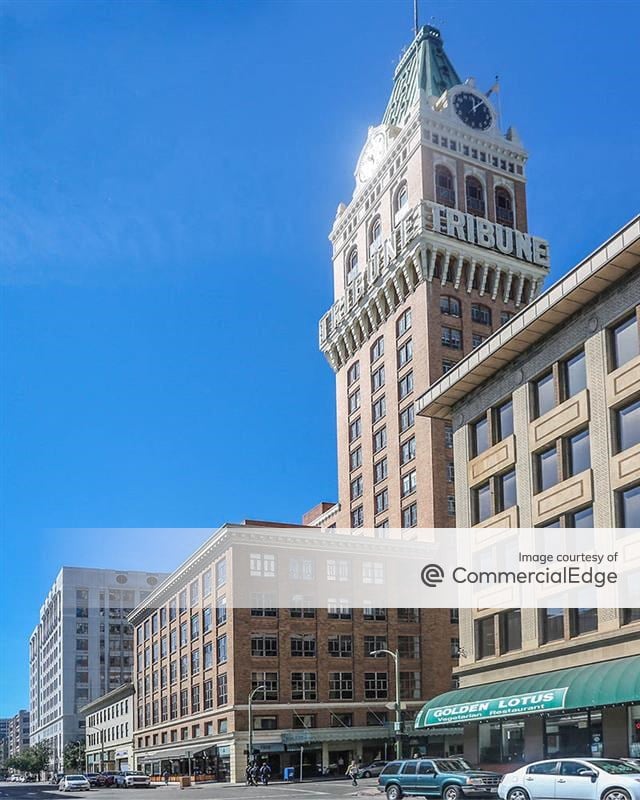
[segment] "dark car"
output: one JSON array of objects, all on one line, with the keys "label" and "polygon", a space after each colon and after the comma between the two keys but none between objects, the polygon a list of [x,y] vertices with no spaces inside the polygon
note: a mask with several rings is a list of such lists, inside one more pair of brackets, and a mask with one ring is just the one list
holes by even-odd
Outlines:
[{"label": "dark car", "polygon": [[100,773],[105,780],[104,786],[111,787],[115,785],[117,775],[121,774],[120,772],[110,771],[107,771]]},{"label": "dark car", "polygon": [[448,800],[460,800],[464,797],[497,798],[498,785],[502,777],[500,773],[481,770],[465,770],[457,759],[423,759],[395,760],[386,765],[378,779],[379,790],[386,793],[388,800],[397,800],[404,796],[418,796]]},{"label": "dark car", "polygon": [[85,776],[89,782],[92,787],[102,787],[106,785],[106,778],[104,775],[97,773],[85,773]]}]

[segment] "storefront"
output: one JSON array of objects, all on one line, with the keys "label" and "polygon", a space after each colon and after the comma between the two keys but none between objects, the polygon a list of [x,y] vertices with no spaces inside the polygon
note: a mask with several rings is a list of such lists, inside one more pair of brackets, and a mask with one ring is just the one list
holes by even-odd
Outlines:
[{"label": "storefront", "polygon": [[455,690],[431,699],[416,717],[415,729],[431,732],[454,724],[464,726],[464,756],[471,761],[483,765],[516,764],[554,756],[568,756],[615,757],[640,754],[640,655],[590,665],[580,666]]},{"label": "storefront", "polygon": [[205,748],[181,749],[176,749],[146,754],[138,757],[138,768],[153,777],[159,778],[166,773],[173,777],[190,775],[196,782],[203,781],[211,781],[226,782],[230,780],[231,771],[230,766],[231,746],[227,745],[211,745]]}]

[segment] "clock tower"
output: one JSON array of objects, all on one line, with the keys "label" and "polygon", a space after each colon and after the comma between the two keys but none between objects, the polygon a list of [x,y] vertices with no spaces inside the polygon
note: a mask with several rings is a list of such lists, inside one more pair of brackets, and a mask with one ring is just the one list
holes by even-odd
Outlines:
[{"label": "clock tower", "polygon": [[340,203],[330,236],[333,249],[334,303],[320,321],[320,347],[336,375],[338,434],[339,510],[335,519],[338,526],[377,528],[383,537],[387,528],[455,526],[454,480],[451,430],[440,420],[415,419],[414,400],[537,295],[549,270],[549,244],[528,231],[526,200],[526,152],[513,127],[503,132],[496,109],[472,78],[462,79],[445,53],[440,32],[432,26],[421,27],[395,69],[393,89],[381,123],[371,127],[356,165],[354,193],[348,204]]}]

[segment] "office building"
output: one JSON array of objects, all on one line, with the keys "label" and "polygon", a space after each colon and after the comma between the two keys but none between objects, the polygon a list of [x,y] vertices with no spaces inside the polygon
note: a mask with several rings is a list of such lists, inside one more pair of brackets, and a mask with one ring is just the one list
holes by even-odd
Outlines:
[{"label": "office building", "polygon": [[83,707],[79,712],[85,717],[85,746],[86,768],[88,772],[123,771],[133,770],[134,690],[132,683],[127,683],[112,690]]},{"label": "office building", "polygon": [[[453,425],[458,526],[483,528],[486,545],[491,545],[490,528],[538,528],[540,536],[554,535],[552,529],[574,528],[587,553],[594,534],[588,528],[640,528],[640,217],[636,217],[573,269],[423,395],[417,403],[417,414]],[[457,672],[461,688],[431,699],[415,723],[423,730],[437,730],[436,709],[446,709],[447,724],[464,721],[464,755],[475,763],[507,763],[566,755],[640,756],[640,608],[460,609],[461,662]],[[499,698],[532,696],[544,691],[549,697],[541,714],[517,714],[496,710]],[[621,558],[628,567],[638,558],[628,534],[617,532]]]},{"label": "office building", "polygon": [[67,742],[85,740],[84,719],[79,710],[88,703],[131,679],[133,670],[133,632],[126,617],[152,590],[164,576],[157,573],[62,567],[41,608],[39,622],[32,634],[29,649],[30,683],[31,745],[45,741],[50,747],[50,770],[61,771],[63,749]]},{"label": "office building", "polygon": [[30,716],[28,710],[20,710],[16,715],[9,720],[8,733],[8,757],[10,758],[18,755],[29,747],[30,727]]}]

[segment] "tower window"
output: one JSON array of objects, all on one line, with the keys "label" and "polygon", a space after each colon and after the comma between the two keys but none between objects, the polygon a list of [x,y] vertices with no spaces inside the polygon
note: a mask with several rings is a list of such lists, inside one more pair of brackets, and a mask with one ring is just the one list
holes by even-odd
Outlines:
[{"label": "tower window", "polygon": [[372,253],[378,250],[382,244],[382,229],[380,217],[376,217],[373,221],[370,228],[369,239],[370,250]]},{"label": "tower window", "polygon": [[499,223],[510,227],[514,227],[514,222],[513,201],[510,193],[503,187],[497,187],[495,193],[496,218]]},{"label": "tower window", "polygon": [[358,254],[357,248],[353,248],[350,253],[348,258],[347,267],[347,283],[353,282],[359,273]]},{"label": "tower window", "polygon": [[455,207],[455,192],[453,176],[449,169],[441,165],[437,165],[435,172],[436,196],[436,201],[446,206]]},{"label": "tower window", "polygon": [[485,210],[484,191],[482,185],[478,179],[474,177],[467,177],[465,184],[466,196],[466,201],[467,211],[473,215],[484,216]]},{"label": "tower window", "polygon": [[406,183],[401,184],[396,193],[395,208],[396,214],[399,214],[407,206],[408,200],[408,191]]}]

